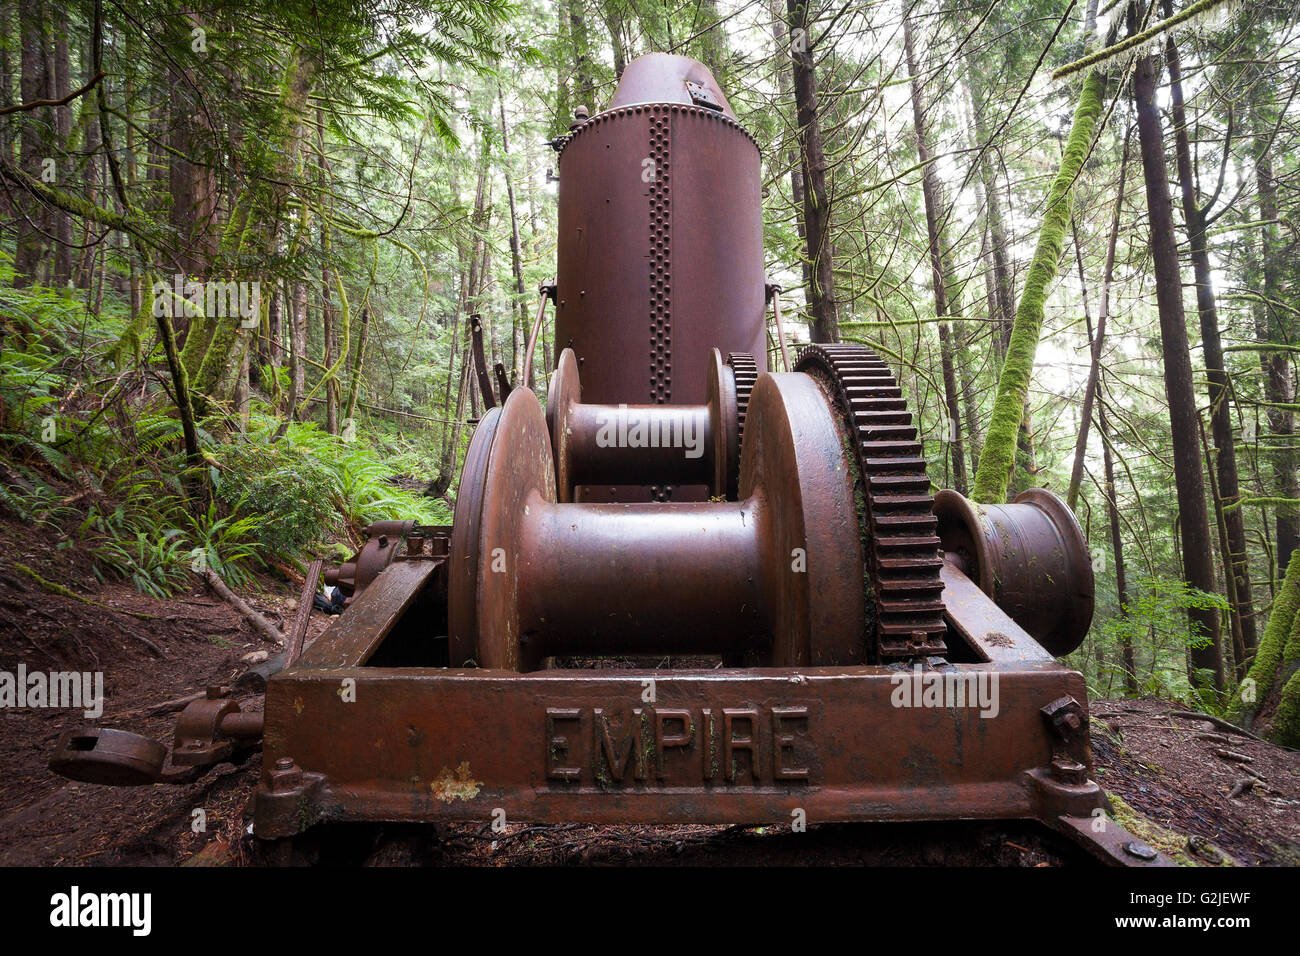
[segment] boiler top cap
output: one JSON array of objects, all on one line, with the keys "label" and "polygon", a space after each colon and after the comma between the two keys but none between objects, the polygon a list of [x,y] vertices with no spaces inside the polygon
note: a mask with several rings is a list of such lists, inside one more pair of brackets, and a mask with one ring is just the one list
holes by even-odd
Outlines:
[{"label": "boiler top cap", "polygon": [[729,105],[725,96],[708,68],[692,58],[672,54],[652,53],[637,58],[625,67],[614,96],[606,110],[611,110],[632,105],[652,103],[669,103],[700,106],[717,110],[734,121],[736,117]]}]

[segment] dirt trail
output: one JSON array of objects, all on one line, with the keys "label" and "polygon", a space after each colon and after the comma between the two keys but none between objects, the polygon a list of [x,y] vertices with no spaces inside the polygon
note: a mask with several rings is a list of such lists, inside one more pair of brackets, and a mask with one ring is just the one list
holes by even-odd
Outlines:
[{"label": "dirt trail", "polygon": [[[270,648],[236,612],[200,587],[166,602],[142,597],[128,584],[100,584],[76,547],[62,548],[27,526],[0,523],[0,670],[98,670],[104,673],[104,714],[90,722],[78,711],[0,708],[0,865],[181,864],[209,845],[228,847],[236,863],[281,862],[247,836],[249,798],[261,769],[256,754],[242,766],[224,764],[191,785],[112,788],[70,782],[52,775],[45,765],[60,733],[89,723],[129,730],[169,742],[176,715],[147,718],[140,713],[150,705],[230,680],[243,669],[243,655]],[[482,866],[554,864],[633,865],[889,864],[1050,866],[1078,862],[1080,853],[1034,824],[948,824],[914,825],[812,825],[806,834],[791,834],[789,827],[513,825],[500,835],[477,826],[320,828],[295,861]],[[1160,700],[1093,701],[1093,747],[1100,783],[1121,800],[1121,819],[1132,809],[1175,832],[1151,836],[1186,854],[1187,837],[1204,838],[1245,865],[1300,863],[1300,755],[1231,734],[1223,741],[1209,739],[1223,731],[1167,716],[1174,705]],[[241,595],[279,626],[292,617],[293,588],[266,581],[261,592]],[[44,590],[19,564],[87,599],[81,600]],[[323,631],[329,619],[314,615],[311,638]],[[1249,764],[1215,755],[1216,749],[1250,757]],[[195,810],[203,810],[206,828],[195,833]],[[1229,795],[1250,775],[1255,781],[1235,798]]]}]

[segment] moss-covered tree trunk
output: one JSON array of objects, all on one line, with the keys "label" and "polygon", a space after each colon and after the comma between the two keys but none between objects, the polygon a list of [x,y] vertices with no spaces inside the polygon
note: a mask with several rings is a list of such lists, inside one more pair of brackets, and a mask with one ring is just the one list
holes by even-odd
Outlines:
[{"label": "moss-covered tree trunk", "polygon": [[1084,81],[1059,169],[1048,193],[1035,251],[1016,312],[1005,360],[1000,374],[991,423],[984,443],[971,497],[980,503],[1000,503],[1005,500],[1016,453],[1018,439],[1043,320],[1046,295],[1058,268],[1070,215],[1070,193],[1088,153],[1102,109],[1106,82],[1100,70],[1091,70]]},{"label": "moss-covered tree trunk", "polygon": [[1250,670],[1236,692],[1230,706],[1230,715],[1247,729],[1252,729],[1260,716],[1271,709],[1271,719],[1268,735],[1275,742],[1288,746],[1300,746],[1300,613],[1300,549],[1292,552],[1283,582],[1274,602],[1273,609]]}]

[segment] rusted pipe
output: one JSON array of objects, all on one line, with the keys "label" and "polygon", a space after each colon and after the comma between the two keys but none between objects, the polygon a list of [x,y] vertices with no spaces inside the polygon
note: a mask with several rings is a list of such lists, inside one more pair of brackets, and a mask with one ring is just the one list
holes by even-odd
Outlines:
[{"label": "rusted pipe", "polygon": [[781,286],[774,283],[770,285],[774,317],[782,359],[784,371],[791,371],[792,365],[783,330],[780,309],[779,295],[782,290]]},{"label": "rusted pipe", "polygon": [[221,720],[220,725],[221,734],[235,738],[258,738],[263,735],[264,717],[263,712],[255,712],[242,711],[225,715]]},{"label": "rusted pipe", "polygon": [[525,353],[520,384],[524,387],[528,387],[528,383],[532,380],[532,371],[533,357],[541,330],[547,302],[551,295],[552,286],[544,284],[540,289],[540,298],[536,315],[532,328]]}]

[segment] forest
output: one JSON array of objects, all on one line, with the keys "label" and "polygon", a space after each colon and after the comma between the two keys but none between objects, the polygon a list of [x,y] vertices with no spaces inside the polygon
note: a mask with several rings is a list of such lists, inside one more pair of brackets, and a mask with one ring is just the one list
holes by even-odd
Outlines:
[{"label": "forest", "polygon": [[[297,575],[316,557],[346,558],[368,522],[389,517],[450,525],[461,463],[483,404],[471,361],[472,326],[481,322],[488,365],[523,383],[526,342],[556,258],[556,144],[579,112],[603,109],[627,63],[648,52],[682,53],[707,65],[761,150],[766,274],[782,291],[784,333],[791,343],[865,343],[894,365],[920,424],[931,481],[989,505],[1041,486],[1067,499],[1086,532],[1097,582],[1097,612],[1087,641],[1068,658],[1096,697],[1176,699],[1292,747],[1300,745],[1300,55],[1296,4],[1221,0],[470,0],[173,2],[169,0],[10,0],[0,6],[0,518],[91,562],[95,576],[160,600],[186,592],[205,568],[239,591]],[[548,312],[527,383],[542,395],[558,356]],[[0,575],[57,592],[67,586],[7,555]],[[773,326],[767,364],[783,362]]]}]

